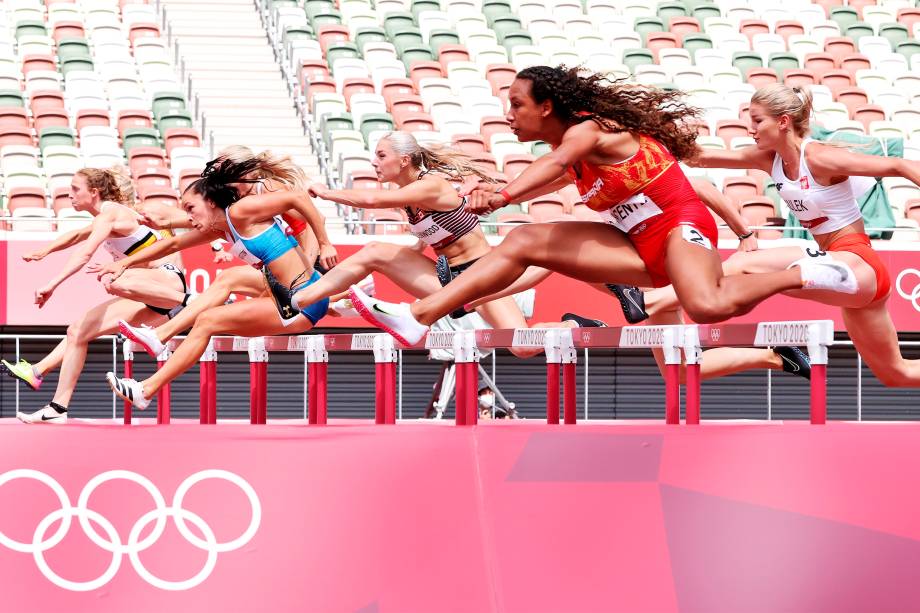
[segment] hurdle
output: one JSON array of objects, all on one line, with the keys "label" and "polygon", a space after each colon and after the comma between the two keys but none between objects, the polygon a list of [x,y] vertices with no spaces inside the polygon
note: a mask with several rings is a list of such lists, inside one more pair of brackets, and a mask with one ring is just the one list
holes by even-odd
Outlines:
[{"label": "hurdle", "polygon": [[[628,326],[609,328],[557,328],[493,329],[462,331],[432,331],[422,343],[410,347],[398,346],[390,335],[381,333],[310,335],[283,337],[214,337],[200,358],[200,424],[217,424],[217,363],[219,352],[247,352],[250,365],[250,424],[267,424],[268,361],[271,351],[303,352],[307,385],[308,425],[325,425],[328,419],[328,369],[330,352],[372,351],[375,365],[375,424],[396,424],[396,370],[399,350],[445,349],[453,351],[457,371],[456,426],[478,424],[477,371],[481,350],[520,347],[544,349],[546,362],[547,424],[560,424],[576,425],[576,366],[578,349],[644,348],[661,350],[664,356],[665,402],[665,423],[672,425],[680,424],[680,368],[685,365],[686,405],[686,424],[699,425],[701,416],[701,383],[700,364],[704,348],[753,346],[757,347],[806,346],[811,362],[810,420],[814,424],[826,424],[828,346],[833,345],[833,322],[829,320],[741,324]],[[157,424],[170,423],[170,392],[168,384],[158,392]],[[133,376],[134,345],[128,340],[123,346],[124,376]],[[157,358],[159,369],[184,339],[176,337]],[[130,404],[125,402],[124,424],[130,424],[132,415]]]},{"label": "hurdle", "polygon": [[686,337],[685,350],[695,357],[694,368],[696,375],[692,385],[695,391],[691,401],[690,363],[688,359],[688,380],[687,424],[698,424],[700,419],[699,378],[699,356],[703,347],[718,347],[749,346],[760,347],[805,346],[811,363],[810,408],[810,420],[813,425],[825,424],[827,417],[827,379],[828,347],[834,344],[834,328],[832,320],[806,320],[782,322],[762,322],[754,324],[717,324],[693,326],[696,330]]}]

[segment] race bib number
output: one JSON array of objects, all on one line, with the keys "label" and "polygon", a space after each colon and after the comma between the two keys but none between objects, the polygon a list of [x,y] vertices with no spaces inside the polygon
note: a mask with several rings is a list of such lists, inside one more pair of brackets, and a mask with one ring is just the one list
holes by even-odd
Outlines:
[{"label": "race bib number", "polygon": [[802,247],[805,256],[815,261],[827,260],[834,259],[825,251],[821,250],[817,246],[813,247]]},{"label": "race bib number", "polygon": [[662,213],[662,211],[653,200],[640,193],[600,213],[603,221],[627,233],[633,228],[650,218]]},{"label": "race bib number", "polygon": [[419,239],[432,246],[437,245],[451,238],[451,233],[440,226],[429,216],[416,223],[410,225],[410,231]]},{"label": "race bib number", "polygon": [[681,228],[682,238],[686,241],[703,247],[711,251],[713,248],[710,240],[706,237],[697,229],[688,225],[682,225]]}]

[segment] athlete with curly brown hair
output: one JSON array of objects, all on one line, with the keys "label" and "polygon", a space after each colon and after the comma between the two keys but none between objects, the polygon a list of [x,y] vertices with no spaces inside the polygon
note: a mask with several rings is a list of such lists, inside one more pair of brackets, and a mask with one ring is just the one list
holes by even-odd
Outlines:
[{"label": "athlete with curly brown hair", "polygon": [[519,72],[509,91],[511,129],[521,141],[543,140],[553,148],[503,188],[480,187],[471,193],[468,206],[475,213],[488,213],[511,203],[526,201],[574,182],[587,205],[601,214],[607,223],[579,222],[525,224],[509,233],[499,247],[473,265],[465,274],[442,290],[414,304],[386,304],[366,296],[355,287],[351,297],[369,321],[411,345],[422,338],[432,322],[470,301],[502,290],[531,266],[543,267],[590,283],[626,283],[639,286],[663,286],[671,281],[686,312],[697,322],[716,322],[747,312],[767,297],[788,289],[824,289],[851,293],[856,290],[853,272],[844,262],[798,260],[784,271],[724,278],[716,246],[717,231],[712,217],[694,192],[677,162],[697,155],[696,132],[691,122],[699,112],[681,102],[679,93],[611,82],[605,77],[562,67],[535,66]]}]

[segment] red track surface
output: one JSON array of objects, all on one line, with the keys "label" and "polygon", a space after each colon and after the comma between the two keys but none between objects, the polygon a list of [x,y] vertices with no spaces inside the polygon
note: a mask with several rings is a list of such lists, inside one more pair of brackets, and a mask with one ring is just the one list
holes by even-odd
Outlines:
[{"label": "red track surface", "polygon": [[[182,592],[165,592],[142,581],[126,558],[108,585],[84,594],[55,587],[39,572],[31,555],[0,547],[0,576],[4,576],[3,611],[424,611],[903,611],[920,609],[917,581],[920,564],[920,465],[916,460],[920,425],[887,423],[810,425],[802,423],[711,423],[695,428],[631,422],[569,426],[516,422],[464,427],[425,423],[384,426],[336,422],[322,428],[299,425],[185,425],[135,427],[72,424],[62,427],[27,426],[5,420],[0,423],[0,473],[19,467],[40,470],[60,481],[74,505],[84,484],[104,470],[127,469],[148,477],[170,502],[178,484],[195,471],[217,468],[237,473],[253,486],[262,504],[262,521],[253,539],[239,550],[221,553],[213,573],[199,586]],[[19,479],[0,486],[0,531],[20,541],[30,541],[37,522],[60,505],[43,484]],[[184,507],[202,516],[223,543],[244,531],[251,515],[244,495],[226,482],[202,482],[186,498]],[[64,540],[45,554],[51,569],[76,582],[100,576],[113,557],[86,538],[76,520]],[[136,484],[113,482],[99,486],[88,505],[112,521],[124,543],[135,520],[154,507],[149,494]],[[197,573],[206,557],[169,526],[161,539],[140,555],[146,567],[164,579],[181,580]]]}]

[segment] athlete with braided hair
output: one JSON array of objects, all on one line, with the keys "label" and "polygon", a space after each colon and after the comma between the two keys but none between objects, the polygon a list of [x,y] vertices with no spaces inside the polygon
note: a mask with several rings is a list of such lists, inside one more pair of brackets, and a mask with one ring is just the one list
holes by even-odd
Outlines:
[{"label": "athlete with braided hair", "polygon": [[352,300],[360,305],[368,320],[409,344],[422,339],[433,321],[472,300],[497,292],[518,278],[530,266],[543,267],[584,281],[651,286],[673,285],[684,309],[697,322],[715,322],[748,312],[762,300],[780,291],[803,288],[855,292],[854,272],[843,262],[798,260],[785,270],[755,275],[724,277],[716,247],[717,231],[712,217],[693,191],[677,162],[697,155],[695,129],[690,125],[698,111],[682,103],[678,93],[607,81],[606,77],[563,67],[534,66],[519,72],[509,91],[511,129],[521,141],[544,140],[553,150],[533,163],[504,188],[473,190],[467,206],[472,212],[485,213],[559,189],[569,183],[576,183],[584,203],[601,214],[607,223],[578,222],[525,224],[513,230],[498,247],[471,267],[466,274],[442,290],[409,306],[381,303],[352,288]]}]

